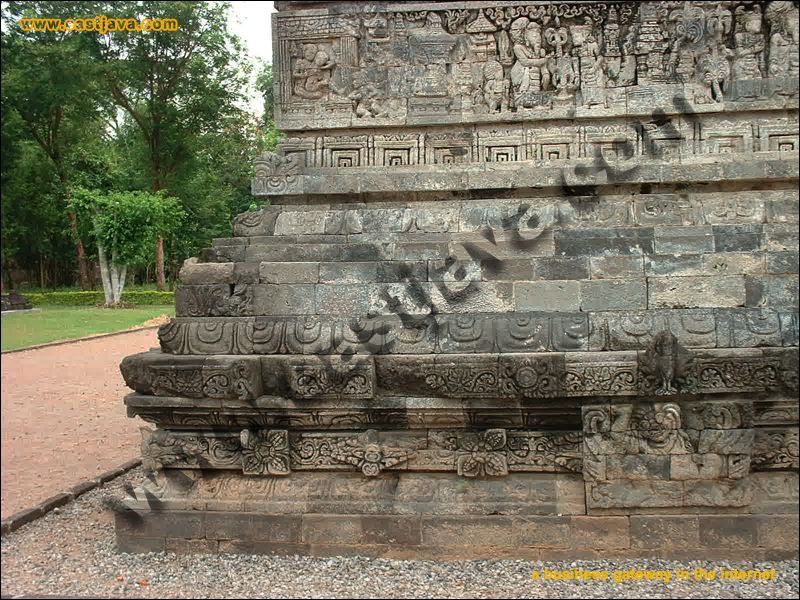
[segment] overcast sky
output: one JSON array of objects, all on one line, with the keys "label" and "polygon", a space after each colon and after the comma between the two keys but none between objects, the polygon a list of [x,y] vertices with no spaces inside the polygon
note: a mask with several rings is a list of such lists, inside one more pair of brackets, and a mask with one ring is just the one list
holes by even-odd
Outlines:
[{"label": "overcast sky", "polygon": [[[233,9],[229,22],[230,30],[240,37],[250,56],[253,60],[259,59],[264,62],[272,62],[271,15],[274,10],[274,3],[266,1],[236,1],[231,2]],[[248,105],[251,110],[260,116],[263,111],[263,101],[261,97],[252,92]]]},{"label": "overcast sky", "polygon": [[274,10],[274,3],[265,1],[232,1],[233,11],[230,22],[231,29],[236,35],[240,36],[248,49],[251,56],[259,58],[266,62],[272,62],[271,19],[270,15]]}]

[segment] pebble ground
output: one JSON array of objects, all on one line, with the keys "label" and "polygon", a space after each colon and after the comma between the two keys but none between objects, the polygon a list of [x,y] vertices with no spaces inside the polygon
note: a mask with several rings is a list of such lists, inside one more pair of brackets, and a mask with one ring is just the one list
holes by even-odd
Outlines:
[{"label": "pebble ground", "polygon": [[[142,481],[141,469],[134,470],[2,538],[2,596],[7,597],[39,597],[46,595],[95,597],[228,598],[662,598],[798,598],[798,561],[762,563],[647,561],[581,561],[569,562],[482,560],[451,562],[386,560],[362,558],[322,558],[237,555],[177,555],[169,553],[127,554],[116,552],[112,513],[108,507],[110,495],[121,495],[124,483]],[[760,582],[699,581],[641,582],[568,582],[532,581],[531,572],[546,569],[624,570],[629,569],[693,570],[699,568],[775,569],[775,581]]]}]

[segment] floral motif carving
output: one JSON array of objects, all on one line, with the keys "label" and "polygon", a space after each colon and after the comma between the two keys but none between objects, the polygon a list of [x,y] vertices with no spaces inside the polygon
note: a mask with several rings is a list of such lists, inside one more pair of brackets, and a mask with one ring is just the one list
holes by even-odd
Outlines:
[{"label": "floral motif carving", "polygon": [[497,386],[497,374],[495,365],[481,366],[482,365],[443,365],[435,367],[432,371],[426,373],[424,379],[429,388],[444,397],[459,396],[484,396],[493,393]]},{"label": "floral motif carving", "polygon": [[240,434],[242,467],[244,475],[290,475],[289,437],[287,430],[264,430],[256,431],[245,429]]},{"label": "floral motif carving", "polygon": [[508,474],[508,463],[506,454],[507,436],[505,429],[491,429],[481,432],[467,432],[458,434],[456,459],[457,473],[462,476],[469,477],[492,476],[504,476]]},{"label": "floral motif carving", "polygon": [[337,364],[335,365],[291,365],[288,372],[289,384],[293,394],[297,397],[303,399],[315,399],[344,397],[353,399],[362,398],[372,398],[374,394],[374,367],[370,364],[357,364],[351,365]]},{"label": "floral motif carving", "polygon": [[800,462],[800,447],[797,430],[767,430],[757,430],[752,453],[751,465],[756,470],[783,469],[797,469]]}]

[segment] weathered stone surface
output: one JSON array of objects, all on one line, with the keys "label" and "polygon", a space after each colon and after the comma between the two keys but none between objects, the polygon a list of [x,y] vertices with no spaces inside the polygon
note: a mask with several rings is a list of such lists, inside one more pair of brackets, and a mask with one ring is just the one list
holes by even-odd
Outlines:
[{"label": "weathered stone surface", "polygon": [[630,515],[631,548],[668,548],[685,546],[690,547],[700,547],[700,539],[697,516],[683,515],[679,517],[659,516],[648,516]]},{"label": "weathered stone surface", "polygon": [[581,310],[586,312],[596,310],[630,310],[643,309],[647,307],[647,287],[644,279],[609,279],[611,280],[582,281],[580,289],[581,305]]},{"label": "weathered stone surface", "polygon": [[609,279],[618,278],[635,279],[643,276],[644,272],[643,256],[614,256],[610,257],[595,256],[590,257],[591,279]]},{"label": "weathered stone surface", "polygon": [[183,284],[190,285],[224,283],[229,283],[233,281],[234,267],[234,263],[202,263],[198,262],[197,258],[192,257],[185,261],[179,273],[179,278]]},{"label": "weathered stone surface", "polygon": [[[693,227],[656,227],[654,250],[656,254],[698,254],[715,251],[715,237],[710,226],[695,226]],[[732,248],[724,248],[729,250]]]},{"label": "weathered stone surface", "polygon": [[514,283],[515,302],[517,310],[524,311],[576,311],[580,309],[580,284],[576,281],[538,281],[527,283]]},{"label": "weathered stone surface", "polygon": [[292,262],[286,263],[274,262],[261,262],[259,272],[259,278],[262,283],[275,284],[298,283],[317,283],[320,278],[320,266],[318,263]]},{"label": "weathered stone surface", "polygon": [[125,501],[146,519],[117,525],[121,548],[422,557],[475,556],[551,558],[658,555],[708,558],[745,549],[755,557],[767,556],[770,535],[781,553],[790,553],[797,534],[782,534],[772,516],[797,515],[798,208],[797,79],[788,58],[798,45],[791,35],[798,11],[793,3],[618,3],[608,6],[513,1],[500,4],[280,2],[273,20],[276,122],[286,134],[275,151],[257,157],[251,191],[273,205],[235,217],[232,234],[185,263],[176,297],[176,318],[158,331],[162,350],[126,358],[120,369],[135,393],[126,398],[127,411],[157,426],[143,431],[144,466],[159,474]]},{"label": "weathered stone surface", "polygon": [[678,277],[665,279],[659,278],[648,278],[648,308],[681,308],[745,306],[745,279],[740,276],[725,276],[723,277]]}]

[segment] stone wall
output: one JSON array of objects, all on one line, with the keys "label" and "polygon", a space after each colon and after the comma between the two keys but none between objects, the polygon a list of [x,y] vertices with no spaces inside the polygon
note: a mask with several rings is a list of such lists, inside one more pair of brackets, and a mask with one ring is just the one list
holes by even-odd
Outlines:
[{"label": "stone wall", "polygon": [[792,2],[551,3],[502,1],[424,3],[279,2],[274,20],[276,116],[288,138],[256,160],[252,194],[272,204],[235,218],[232,237],[217,240],[181,270],[175,318],[158,332],[162,349],[126,358],[120,368],[133,393],[126,398],[127,412],[157,426],[143,429],[143,459],[151,477],[127,499],[117,521],[119,546],[129,550],[160,549],[431,557],[669,556],[775,558],[797,554],[798,386],[798,227],[797,5]]}]

